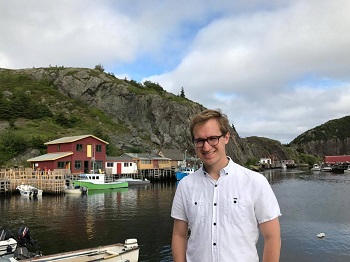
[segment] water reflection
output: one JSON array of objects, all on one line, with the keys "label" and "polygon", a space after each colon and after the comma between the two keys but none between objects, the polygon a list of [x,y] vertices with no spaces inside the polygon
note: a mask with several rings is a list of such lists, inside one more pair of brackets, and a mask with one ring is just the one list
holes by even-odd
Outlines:
[{"label": "water reflection", "polygon": [[[170,216],[170,211],[173,197],[176,187],[176,183],[158,183],[149,185],[119,190],[90,192],[86,195],[44,196],[40,199],[32,200],[17,195],[9,196],[0,196],[0,226],[5,226],[16,232],[23,223],[30,228],[32,236],[39,241],[43,254],[49,254],[83,248],[122,242],[127,238],[137,238],[141,247],[140,256],[140,261],[172,261],[170,244],[173,221]],[[350,198],[350,175],[336,174],[328,172],[312,172],[308,170],[289,169],[285,170],[270,170],[262,172],[271,184],[280,204],[282,215],[281,220],[282,240],[281,262],[305,261],[350,261],[350,210],[347,205]],[[325,232],[326,236],[322,239],[316,238],[319,232]],[[262,242],[258,241],[258,248],[261,255]]]}]

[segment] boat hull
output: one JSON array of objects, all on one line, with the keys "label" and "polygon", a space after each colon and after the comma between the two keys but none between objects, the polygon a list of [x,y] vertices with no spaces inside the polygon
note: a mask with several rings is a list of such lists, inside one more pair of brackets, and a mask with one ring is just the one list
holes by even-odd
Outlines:
[{"label": "boat hull", "polygon": [[37,261],[43,262],[56,261],[75,262],[98,261],[119,262],[124,261],[137,262],[139,258],[139,249],[138,245],[132,248],[125,250],[125,245],[121,244],[113,244],[115,245],[102,246],[95,248],[85,249],[44,256],[33,257],[33,258],[22,260],[20,261]]},{"label": "boat hull", "polygon": [[127,178],[120,178],[115,181],[120,182],[127,182],[129,186],[138,185],[145,185],[150,184],[150,181],[148,180],[137,179]]},{"label": "boat hull", "polygon": [[176,177],[177,181],[181,180],[182,179],[188,175],[188,173],[178,171],[177,173],[176,171]]},{"label": "boat hull", "polygon": [[123,188],[128,187],[128,182],[119,182],[101,183],[96,183],[88,181],[77,180],[76,182],[75,180],[75,185],[77,185],[81,187],[85,187],[84,186],[90,190],[95,190],[108,189],[112,189]]}]

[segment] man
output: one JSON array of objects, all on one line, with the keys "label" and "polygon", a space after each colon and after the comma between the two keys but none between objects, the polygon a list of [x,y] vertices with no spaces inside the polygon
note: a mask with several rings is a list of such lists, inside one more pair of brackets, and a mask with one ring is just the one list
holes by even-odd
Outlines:
[{"label": "man", "polygon": [[205,110],[192,118],[190,129],[197,156],[201,159],[203,163],[200,169],[182,179],[179,183],[174,197],[171,215],[174,219],[174,223],[172,239],[172,250],[174,262],[213,262],[217,261],[224,262],[259,262],[256,246],[260,230],[264,239],[263,262],[272,262],[279,261],[281,243],[280,234],[279,216],[281,215],[279,206],[275,196],[267,180],[263,175],[245,168],[235,163],[226,155],[225,146],[229,141],[230,135],[229,131],[230,126],[227,117],[218,110]]}]

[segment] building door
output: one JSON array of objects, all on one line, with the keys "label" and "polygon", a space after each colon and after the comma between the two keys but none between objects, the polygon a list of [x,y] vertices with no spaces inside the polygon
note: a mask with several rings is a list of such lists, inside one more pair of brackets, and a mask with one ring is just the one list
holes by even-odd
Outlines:
[{"label": "building door", "polygon": [[159,168],[158,160],[153,160],[153,168]]},{"label": "building door", "polygon": [[122,174],[122,167],[121,163],[117,163],[117,174]]},{"label": "building door", "polygon": [[89,161],[84,161],[84,173],[89,173]]}]

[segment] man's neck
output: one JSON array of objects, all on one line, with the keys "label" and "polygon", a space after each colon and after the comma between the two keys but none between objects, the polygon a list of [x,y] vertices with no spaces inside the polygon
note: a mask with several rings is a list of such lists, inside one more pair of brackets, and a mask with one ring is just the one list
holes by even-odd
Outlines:
[{"label": "man's neck", "polygon": [[229,159],[227,158],[225,158],[225,162],[224,160],[223,164],[218,163],[217,165],[209,166],[204,166],[205,171],[215,180],[218,180],[220,176],[220,173],[221,169],[222,169],[228,165],[229,161]]}]

